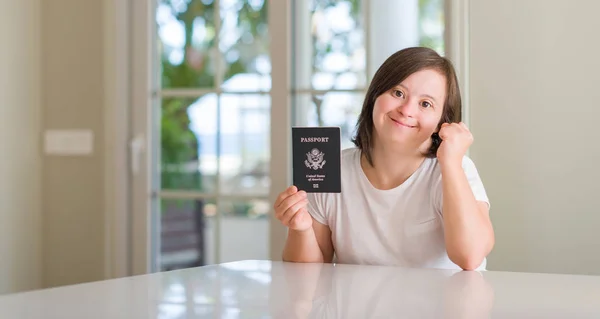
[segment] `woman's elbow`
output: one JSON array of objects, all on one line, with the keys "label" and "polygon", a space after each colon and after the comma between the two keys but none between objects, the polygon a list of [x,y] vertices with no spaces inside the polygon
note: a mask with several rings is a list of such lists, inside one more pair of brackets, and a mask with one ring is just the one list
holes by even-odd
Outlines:
[{"label": "woman's elbow", "polygon": [[479,268],[483,263],[487,255],[487,254],[484,250],[478,251],[472,251],[468,252],[455,249],[448,251],[448,256],[452,262],[464,270],[475,270]]},{"label": "woman's elbow", "polygon": [[458,266],[463,270],[468,271],[476,270],[477,269],[481,266],[483,262],[483,258],[476,256],[453,257],[451,256],[450,258],[452,262],[456,264]]},{"label": "woman's elbow", "polygon": [[487,240],[483,240],[474,245],[448,245],[447,249],[449,259],[464,270],[474,270],[480,267],[493,248],[495,243],[494,237],[490,236]]}]

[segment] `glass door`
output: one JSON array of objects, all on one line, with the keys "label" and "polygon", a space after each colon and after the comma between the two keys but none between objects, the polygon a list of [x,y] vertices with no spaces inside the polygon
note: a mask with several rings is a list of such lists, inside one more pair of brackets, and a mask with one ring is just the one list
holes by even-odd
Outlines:
[{"label": "glass door", "polygon": [[140,43],[139,48],[148,48],[149,52],[136,55],[147,60],[134,75],[150,88],[143,95],[144,89],[140,87],[137,101],[134,105],[134,130],[150,138],[139,140],[146,148],[144,165],[150,169],[134,177],[134,188],[138,189],[134,203],[134,246],[143,247],[134,259],[135,268],[144,269],[143,260],[148,260],[147,271],[162,271],[246,259],[269,259],[269,220],[271,105],[271,69],[267,1],[217,0],[157,0],[143,4],[134,1],[134,12],[150,13],[146,24],[138,23],[139,28],[148,30],[147,43]]},{"label": "glass door", "polygon": [[154,129],[160,132],[154,146],[157,150],[153,167],[160,172],[153,177],[158,181],[151,194],[158,234],[155,248],[155,266],[157,270],[169,270],[244,259],[269,259],[269,220],[270,100],[269,93],[271,86],[267,12],[267,1],[216,0],[212,1],[165,1],[158,1],[156,9],[157,57],[160,72],[157,77],[159,84],[155,93],[156,117],[160,119]]}]

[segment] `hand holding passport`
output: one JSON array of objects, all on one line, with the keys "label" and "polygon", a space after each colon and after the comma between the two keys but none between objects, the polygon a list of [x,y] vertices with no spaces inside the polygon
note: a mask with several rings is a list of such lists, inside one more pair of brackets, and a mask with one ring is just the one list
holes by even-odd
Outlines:
[{"label": "hand holding passport", "polygon": [[313,193],[341,193],[341,132],[339,127],[292,127],[292,156],[293,184],[300,190]]}]

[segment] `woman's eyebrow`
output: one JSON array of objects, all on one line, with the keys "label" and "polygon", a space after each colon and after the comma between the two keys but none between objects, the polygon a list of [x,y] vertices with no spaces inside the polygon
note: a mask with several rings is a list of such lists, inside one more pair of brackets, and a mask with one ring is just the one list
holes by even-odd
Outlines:
[{"label": "woman's eyebrow", "polygon": [[437,103],[436,99],[430,95],[426,94],[424,94],[421,96],[426,97],[432,100],[436,103]]},{"label": "woman's eyebrow", "polygon": [[[437,103],[436,99],[432,96],[428,94],[423,94],[420,96],[425,97],[426,97],[432,100],[436,103]],[[395,87],[400,87],[406,90],[408,90],[408,88],[402,84],[399,84]]]}]

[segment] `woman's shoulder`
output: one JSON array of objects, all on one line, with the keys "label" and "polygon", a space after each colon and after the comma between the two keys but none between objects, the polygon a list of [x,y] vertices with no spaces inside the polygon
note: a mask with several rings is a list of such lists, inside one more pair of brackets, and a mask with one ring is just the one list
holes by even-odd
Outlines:
[{"label": "woman's shoulder", "polygon": [[[437,158],[433,157],[434,158],[426,158],[420,170],[419,180],[424,181],[428,181],[441,182],[442,175],[441,166]],[[474,161],[467,155],[463,156],[461,165],[464,171],[468,175],[477,174],[477,170]]]},{"label": "woman's shoulder", "polygon": [[[463,169],[470,169],[475,167],[475,163],[474,162],[468,155],[464,155],[462,159],[462,165]],[[431,167],[436,169],[439,170],[440,168],[440,164],[436,156],[432,158],[428,158],[427,160],[429,160]]]},{"label": "woman's shoulder", "polygon": [[341,150],[343,151],[341,151],[342,158],[356,156],[360,154],[360,149],[356,147],[349,147]]},{"label": "woman's shoulder", "polygon": [[350,148],[346,148],[341,151],[341,166],[342,170],[352,169],[356,168],[356,165],[361,162],[359,160],[361,155],[361,151],[359,148],[355,147],[348,147]]},{"label": "woman's shoulder", "polygon": [[[437,158],[428,158],[429,163],[426,170],[422,171],[424,179],[434,182],[436,184],[441,184],[442,175],[441,166]],[[469,180],[475,179],[479,179],[479,173],[475,163],[468,155],[463,155],[461,166],[465,174]],[[429,178],[425,178],[426,175]]]},{"label": "woman's shoulder", "polygon": [[[476,166],[475,163],[472,158],[471,159],[468,155],[464,155],[462,159],[461,165],[462,167],[465,171],[469,171],[476,170]],[[440,169],[440,165],[437,158],[430,159],[434,162],[434,166],[439,170]]]}]

